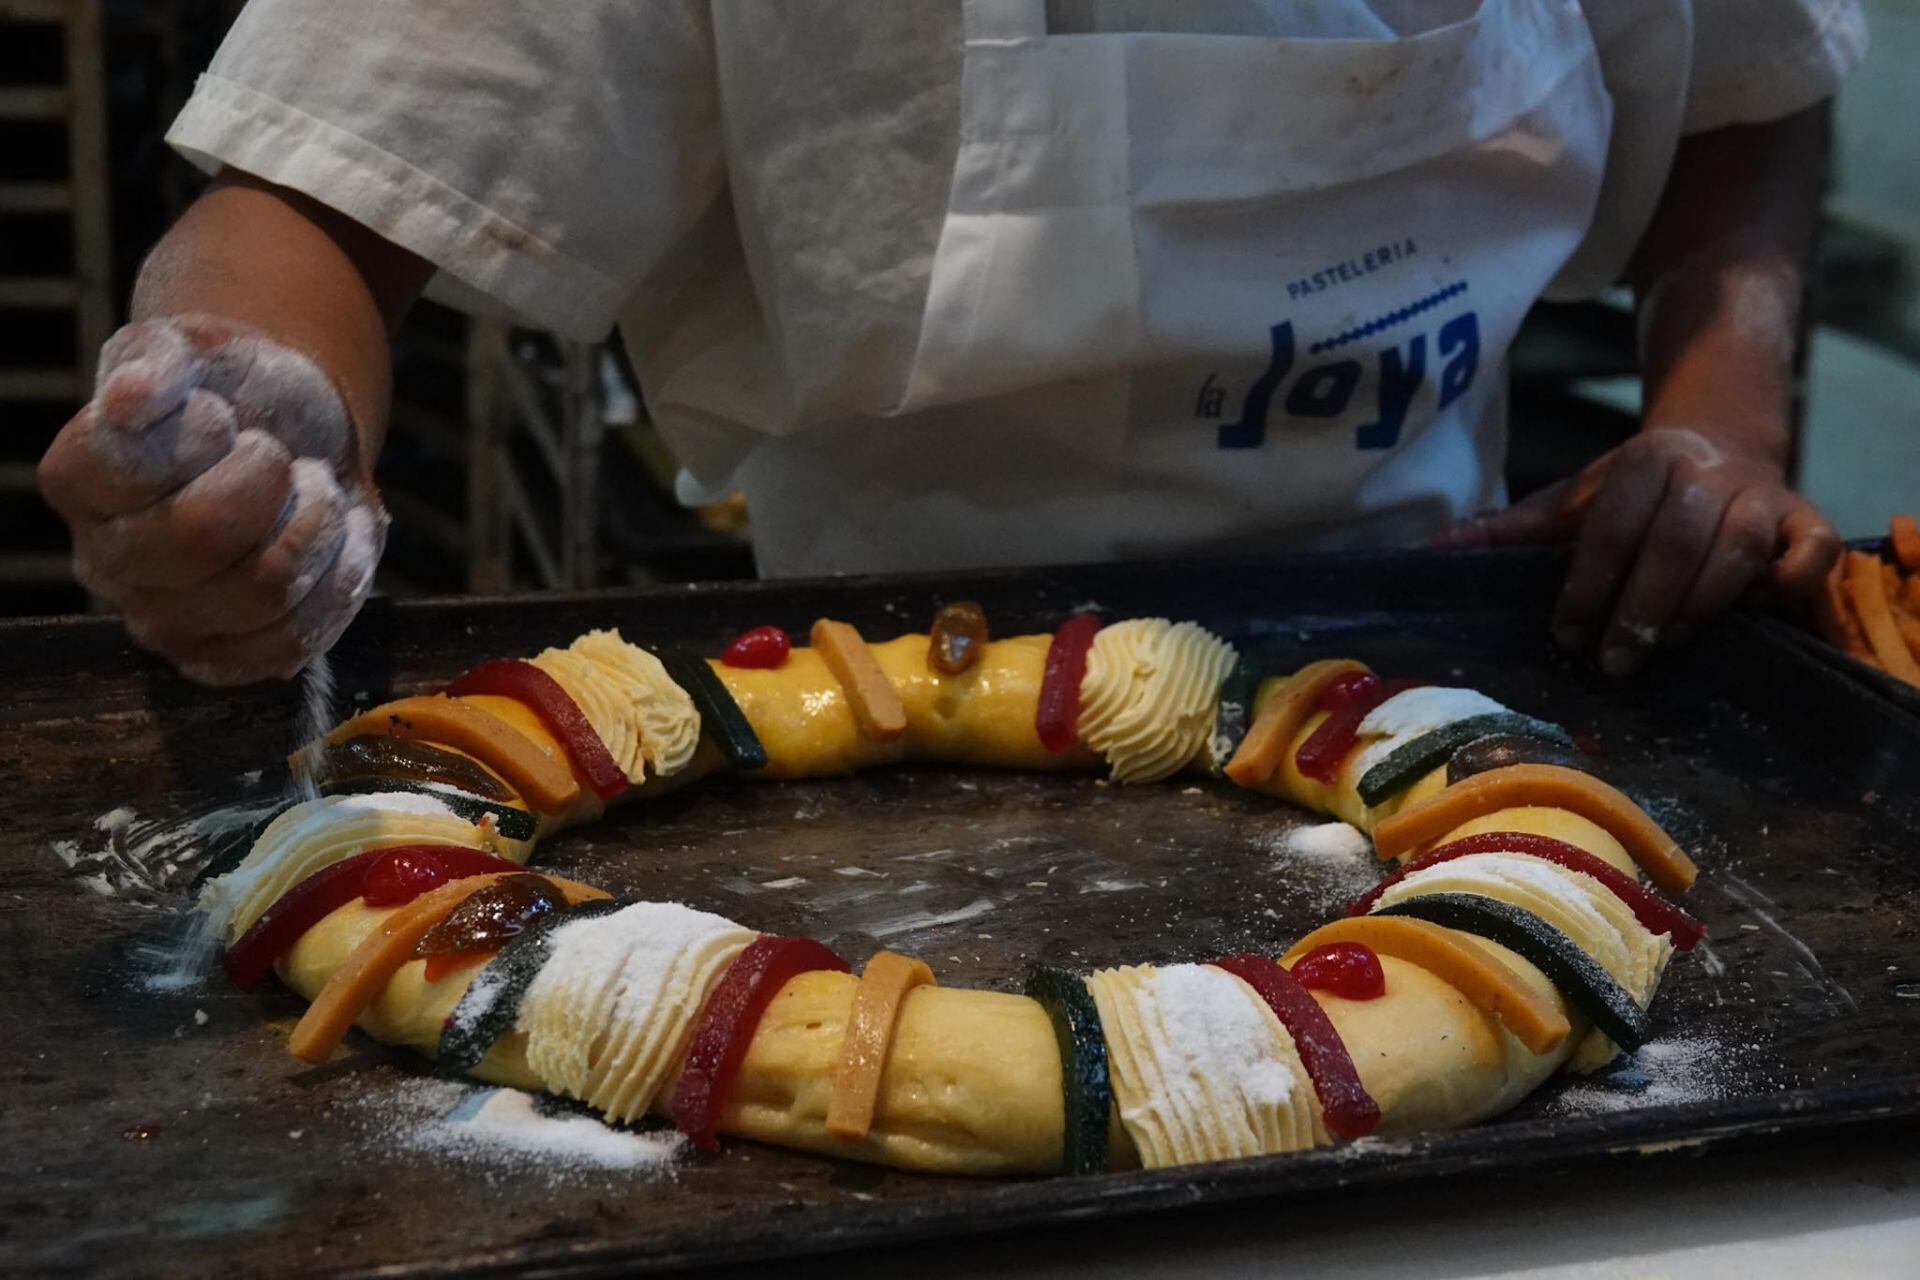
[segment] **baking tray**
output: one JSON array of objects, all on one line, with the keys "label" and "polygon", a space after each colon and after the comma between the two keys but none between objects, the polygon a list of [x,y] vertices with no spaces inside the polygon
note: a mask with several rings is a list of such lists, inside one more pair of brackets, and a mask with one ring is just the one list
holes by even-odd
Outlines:
[{"label": "baking tray", "polygon": [[[335,1063],[308,1070],[283,1053],[299,1003],[287,994],[144,988],[173,925],[168,880],[139,855],[168,821],[270,786],[255,773],[286,749],[298,698],[288,689],[218,694],[195,689],[133,653],[107,620],[67,619],[0,625],[0,778],[9,882],[0,895],[0,1098],[0,1267],[38,1276],[276,1271],[395,1275],[632,1273],[1231,1204],[1373,1191],[1681,1147],[1696,1150],[1901,1122],[1920,1116],[1920,871],[1911,852],[1920,794],[1920,720],[1749,618],[1733,617],[1630,684],[1614,684],[1552,650],[1544,624],[1561,568],[1551,556],[1488,553],[1338,557],[680,588],[557,598],[375,605],[335,656],[342,694],[367,700],[426,688],[480,658],[533,651],[590,626],[618,624],[631,639],[714,646],[746,626],[844,616],[872,637],[922,627],[937,601],[976,597],[1001,633],[1048,628],[1071,609],[1195,618],[1284,665],[1345,652],[1392,671],[1466,683],[1593,737],[1608,774],[1637,795],[1698,855],[1705,874],[1688,902],[1711,926],[1710,950],[1677,958],[1655,1009],[1651,1072],[1551,1085],[1510,1115],[1461,1133],[1150,1173],[990,1182],[886,1171],[738,1142],[665,1176],[528,1171],[420,1150],[402,1103],[438,1088],[426,1064],[355,1036]],[[856,955],[880,943],[928,957],[948,983],[1007,987],[1036,958],[1083,967],[1271,949],[1327,918],[1369,869],[1285,852],[1301,814],[1211,781],[1134,790],[1071,778],[906,768],[802,785],[719,779],[549,843],[540,862],[622,892],[686,899],[766,930],[813,934]]]}]

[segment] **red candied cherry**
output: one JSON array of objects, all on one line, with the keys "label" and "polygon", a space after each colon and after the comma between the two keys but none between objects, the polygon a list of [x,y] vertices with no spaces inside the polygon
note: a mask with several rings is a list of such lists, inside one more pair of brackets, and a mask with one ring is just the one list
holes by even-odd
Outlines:
[{"label": "red candied cherry", "polygon": [[1385,991],[1384,971],[1375,953],[1366,945],[1350,942],[1340,942],[1320,946],[1308,952],[1291,969],[1292,976],[1308,989],[1323,989],[1343,998],[1354,1000],[1369,1000],[1380,997]]},{"label": "red candied cherry", "polygon": [[362,895],[367,904],[373,906],[392,906],[407,903],[449,881],[451,877],[442,859],[426,849],[401,849],[375,862],[366,873]]},{"label": "red candied cherry", "polygon": [[728,645],[722,657],[723,664],[730,667],[741,668],[776,669],[783,665],[792,647],[790,637],[782,629],[772,626],[761,626],[742,634]]}]

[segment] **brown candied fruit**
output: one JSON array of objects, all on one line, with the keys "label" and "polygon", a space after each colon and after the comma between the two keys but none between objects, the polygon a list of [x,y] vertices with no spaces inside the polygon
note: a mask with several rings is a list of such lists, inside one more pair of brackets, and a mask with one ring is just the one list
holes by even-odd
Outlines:
[{"label": "brown candied fruit", "polygon": [[363,734],[326,747],[321,772],[328,781],[367,777],[404,779],[447,786],[487,800],[509,802],[516,797],[501,781],[469,757],[430,744],[378,734]]},{"label": "brown candied fruit", "polygon": [[929,667],[948,676],[962,674],[978,662],[989,640],[987,622],[980,606],[971,600],[947,604],[939,609],[932,624],[928,657]]},{"label": "brown candied fruit", "polygon": [[423,937],[413,952],[416,958],[497,950],[539,916],[564,907],[566,901],[560,889],[544,876],[528,873],[508,875],[468,896]]}]

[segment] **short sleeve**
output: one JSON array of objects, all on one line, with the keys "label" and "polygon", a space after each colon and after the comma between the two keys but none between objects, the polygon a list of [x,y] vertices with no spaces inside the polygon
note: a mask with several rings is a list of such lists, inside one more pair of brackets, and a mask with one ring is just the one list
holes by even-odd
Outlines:
[{"label": "short sleeve", "polygon": [[1867,31],[1859,0],[1694,0],[1695,36],[1691,80],[1683,128],[1691,134],[1730,125],[1763,123],[1801,111],[1833,96],[1843,79],[1866,55]]},{"label": "short sleeve", "polygon": [[251,0],[169,134],[171,144],[208,171],[226,164],[307,194],[434,263],[441,271],[535,324],[584,341],[605,336],[638,283],[723,191],[724,166],[707,0]]}]

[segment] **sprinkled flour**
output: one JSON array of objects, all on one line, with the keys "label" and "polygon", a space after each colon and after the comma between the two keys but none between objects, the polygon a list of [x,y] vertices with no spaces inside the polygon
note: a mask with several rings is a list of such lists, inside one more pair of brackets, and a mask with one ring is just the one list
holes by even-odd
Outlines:
[{"label": "sprinkled flour", "polygon": [[1263,875],[1268,891],[1278,890],[1306,915],[1325,915],[1377,883],[1381,872],[1369,839],[1354,827],[1338,821],[1300,826],[1289,824],[1253,836],[1271,860]]},{"label": "sprinkled flour", "polygon": [[1291,1073],[1275,1057],[1270,1029],[1246,991],[1231,975],[1206,965],[1175,965],[1152,970],[1135,996],[1145,1018],[1158,1018],[1158,1033],[1146,1036],[1169,1104],[1179,1114],[1199,1116],[1211,1109],[1207,1095],[1241,1101],[1252,1108],[1277,1106],[1290,1098],[1294,1084]]},{"label": "sprinkled flour", "polygon": [[1366,835],[1343,821],[1289,828],[1271,843],[1272,852],[1278,855],[1331,864],[1350,864],[1363,860],[1371,867],[1371,843]]},{"label": "sprinkled flour", "polygon": [[1147,966],[1095,971],[1086,981],[1107,1030],[1114,1095],[1121,1117],[1149,1168],[1188,1161],[1274,1153],[1312,1146],[1318,1134],[1311,1093],[1292,1042],[1253,992],[1226,971],[1196,964],[1158,968]]},{"label": "sprinkled flour", "polygon": [[1549,1104],[1551,1114],[1586,1115],[1706,1101],[1726,1096],[1740,1086],[1735,1068],[1730,1065],[1725,1045],[1711,1037],[1665,1038],[1649,1042],[1601,1076],[1578,1079],[1562,1090]]},{"label": "sprinkled flour", "polygon": [[323,652],[311,660],[302,675],[303,703],[296,726],[289,775],[289,799],[315,800],[319,798],[318,778],[321,764],[319,741],[333,728],[334,679],[328,654]]},{"label": "sprinkled flour", "polygon": [[[550,933],[549,956],[522,999],[515,1027],[527,1033],[526,1061],[540,1079],[559,1093],[584,1098],[604,1108],[619,1096],[640,1115],[651,1101],[665,1067],[656,1042],[704,999],[709,969],[746,946],[755,935],[729,920],[679,903],[638,903],[608,915],[561,924]],[[649,1064],[637,1078],[629,1078],[640,1064]]]},{"label": "sprinkled flour", "polygon": [[610,1127],[586,1115],[551,1112],[549,1101],[519,1090],[476,1087],[455,1081],[413,1080],[392,1089],[377,1090],[355,1104],[355,1125],[374,1140],[408,1150],[476,1164],[521,1167],[534,1166],[550,1173],[607,1171],[668,1173],[686,1142],[673,1132],[638,1132]]},{"label": "sprinkled flour", "polygon": [[102,896],[123,897],[143,906],[172,906],[171,895],[189,880],[219,837],[245,830],[279,806],[276,801],[263,806],[229,806],[192,818],[143,818],[132,808],[117,807],[99,815],[92,824],[99,841],[55,840],[49,847],[83,888]]}]

